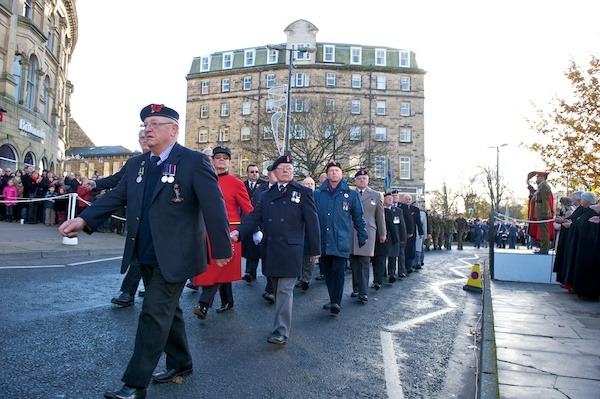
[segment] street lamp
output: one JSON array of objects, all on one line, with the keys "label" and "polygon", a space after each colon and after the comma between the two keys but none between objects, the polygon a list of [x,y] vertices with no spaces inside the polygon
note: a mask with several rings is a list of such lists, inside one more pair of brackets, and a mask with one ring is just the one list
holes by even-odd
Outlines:
[{"label": "street lamp", "polygon": [[288,48],[282,45],[269,45],[266,47],[270,50],[285,51],[289,52],[288,79],[286,99],[286,108],[284,134],[284,154],[289,155],[290,153],[290,139],[291,117],[291,87],[293,71],[294,52],[308,53],[312,53],[316,52],[316,48],[312,47]]},{"label": "street lamp", "polygon": [[499,213],[500,199],[499,191],[500,187],[499,162],[499,151],[501,147],[504,147],[508,145],[508,143],[505,143],[500,145],[494,146],[490,146],[487,148],[495,148],[496,150],[497,155],[496,164],[496,191],[495,206],[495,210]]}]

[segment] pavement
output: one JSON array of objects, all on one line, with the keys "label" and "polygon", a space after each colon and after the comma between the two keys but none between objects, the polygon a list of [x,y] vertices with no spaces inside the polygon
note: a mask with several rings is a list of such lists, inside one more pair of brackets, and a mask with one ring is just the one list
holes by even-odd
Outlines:
[{"label": "pavement", "polygon": [[[534,398],[555,399],[600,399],[600,302],[590,302],[578,298],[556,284],[510,282],[491,280],[485,261],[482,266],[483,304],[480,370],[477,399],[530,399]],[[95,255],[112,254],[122,254],[126,237],[113,233],[80,234],[76,241],[66,245],[56,226],[36,225],[0,222],[0,252],[4,257],[17,258],[42,258],[52,253]]]}]

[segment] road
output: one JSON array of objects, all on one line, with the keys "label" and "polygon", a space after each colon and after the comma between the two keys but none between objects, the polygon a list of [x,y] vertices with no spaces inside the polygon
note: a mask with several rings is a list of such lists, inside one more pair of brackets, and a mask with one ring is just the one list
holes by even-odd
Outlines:
[{"label": "road", "polygon": [[[314,280],[307,292],[296,291],[291,337],[283,348],[266,343],[273,316],[272,306],[262,299],[264,277],[249,285],[242,281],[234,284],[235,307],[229,312],[218,314],[211,310],[205,322],[195,318],[191,311],[200,296],[186,288],[180,302],[186,317],[187,334],[194,361],[194,372],[180,384],[150,384],[148,398],[474,398],[475,394],[482,295],[462,290],[473,264],[482,262],[485,251],[468,248],[464,251],[427,251],[424,269],[394,284],[386,284],[377,292],[370,290],[368,305],[349,297],[351,275],[347,274],[341,315],[334,317],[321,308],[328,298],[324,282]],[[119,273],[120,256],[51,257],[42,259],[11,259],[4,256],[0,262],[0,355],[2,359],[0,394],[2,398],[71,399],[101,398],[104,391],[121,386],[120,379],[131,354],[142,298],[137,298],[133,307],[117,308],[109,302],[118,291],[122,277]],[[163,359],[158,368],[165,368]]]}]

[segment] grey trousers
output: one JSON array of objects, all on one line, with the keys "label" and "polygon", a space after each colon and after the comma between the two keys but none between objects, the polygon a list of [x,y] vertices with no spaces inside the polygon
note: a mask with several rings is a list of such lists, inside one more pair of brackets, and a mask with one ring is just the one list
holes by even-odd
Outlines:
[{"label": "grey trousers", "polygon": [[352,273],[352,282],[353,292],[356,292],[360,295],[367,295],[368,283],[369,283],[370,265],[371,257],[368,256],[350,255],[350,262]]},{"label": "grey trousers", "polygon": [[279,331],[284,337],[289,337],[291,326],[294,287],[297,280],[295,277],[271,277],[272,286],[275,293],[275,314],[273,328],[272,332]]}]

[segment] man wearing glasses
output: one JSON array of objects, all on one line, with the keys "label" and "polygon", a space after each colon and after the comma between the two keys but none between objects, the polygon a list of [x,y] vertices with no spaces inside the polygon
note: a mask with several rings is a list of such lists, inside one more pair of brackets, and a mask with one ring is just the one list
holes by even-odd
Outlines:
[{"label": "man wearing glasses", "polygon": [[[258,265],[260,257],[260,246],[254,242],[253,237],[248,237],[242,241],[242,255],[246,260],[244,280],[249,283],[256,279]],[[254,207],[256,204],[253,196],[255,192],[262,190],[263,187],[268,186],[268,182],[264,181],[260,177],[258,166],[254,163],[250,163],[247,167],[247,179],[244,183],[249,197],[253,200],[252,203]]]},{"label": "man wearing glasses", "polygon": [[[141,109],[140,116],[144,124],[146,143],[151,151],[133,158],[119,184],[84,210],[79,217],[64,222],[58,229],[66,237],[75,237],[82,229],[91,234],[119,207],[127,205],[127,236],[121,268],[123,274],[135,256],[139,259],[146,292],[138,323],[133,354],[122,379],[124,385],[118,390],[105,393],[104,398],[135,399],[146,398],[149,382],[166,383],[191,372],[193,367],[186,334],[183,314],[178,302],[187,279],[203,272],[208,264],[206,234],[210,234],[210,255],[219,266],[225,266],[232,257],[227,216],[223,198],[215,172],[206,156],[177,144],[179,128],[177,111],[160,104],[151,104]],[[153,373],[164,351],[166,355],[166,371]]]}]

